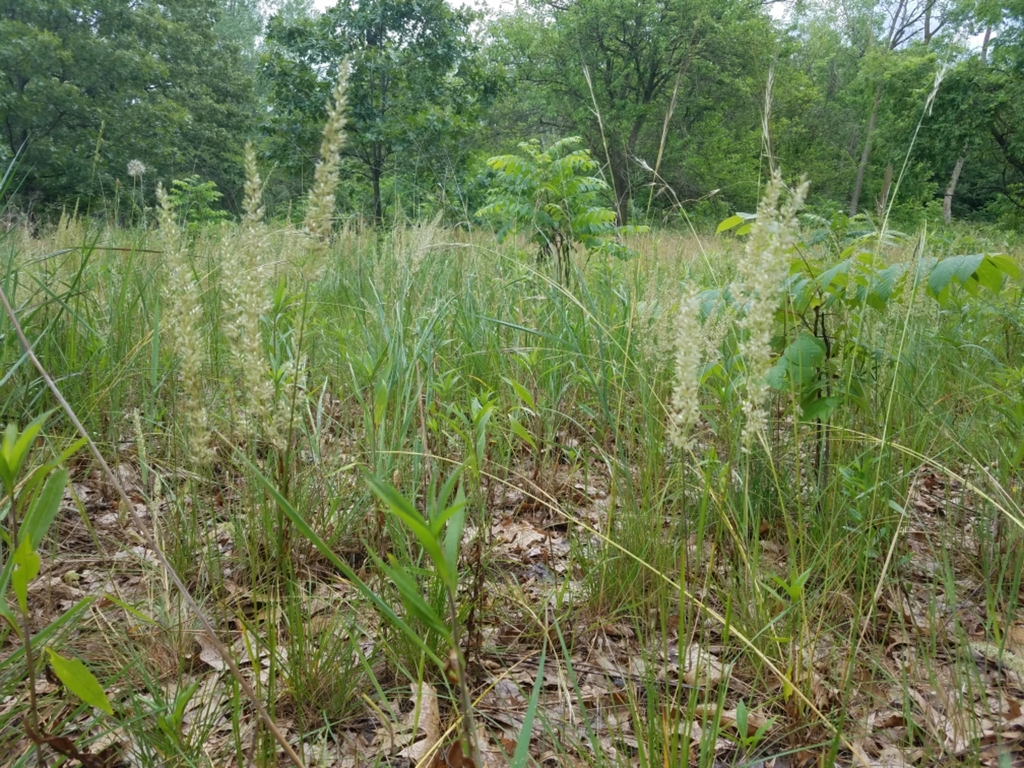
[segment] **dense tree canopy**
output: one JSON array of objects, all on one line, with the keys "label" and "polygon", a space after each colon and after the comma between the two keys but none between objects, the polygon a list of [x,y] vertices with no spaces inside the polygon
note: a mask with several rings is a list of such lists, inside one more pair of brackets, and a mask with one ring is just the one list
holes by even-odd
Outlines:
[{"label": "dense tree canopy", "polygon": [[471,12],[453,9],[443,0],[376,0],[369,2],[337,4],[318,17],[300,19],[290,23],[279,14],[270,22],[263,74],[270,86],[271,110],[268,126],[272,156],[284,165],[306,162],[318,146],[319,124],[326,100],[327,86],[344,60],[350,64],[347,99],[350,134],[344,153],[355,162],[353,168],[366,179],[371,189],[373,219],[381,221],[384,214],[382,180],[390,165],[415,175],[424,170],[429,183],[442,184],[460,154],[459,145],[472,119],[479,118],[487,90],[474,60],[475,44],[470,35]]},{"label": "dense tree canopy", "polygon": [[343,60],[350,61],[348,141],[339,208],[375,220],[445,209],[454,219],[472,220],[492,182],[486,160],[537,137],[545,147],[566,136],[580,135],[607,183],[606,202],[623,222],[674,221],[680,212],[709,221],[731,210],[752,208],[771,164],[812,181],[811,207],[875,215],[889,209],[898,218],[972,218],[1019,226],[1024,220],[1024,7],[1020,0],[820,0],[785,7],[749,0],[530,0],[486,16],[441,0],[342,0],[320,12],[307,0],[285,0],[271,7],[252,0],[0,0],[0,162],[21,153],[19,205],[40,209],[69,203],[110,204],[132,158],[147,166],[146,179],[215,181],[229,210],[237,207],[241,145],[251,137],[268,165],[270,206],[281,212],[304,191],[312,174],[329,87]]},{"label": "dense tree canopy", "polygon": [[239,48],[215,35],[215,26],[222,13],[214,0],[139,0],[130,4],[117,0],[0,0],[0,123],[6,157],[22,152],[25,181],[21,188],[29,198],[49,202],[112,196],[116,179],[127,179],[127,161],[137,159],[157,177],[196,173],[228,187],[240,175],[236,169],[240,147],[252,123],[252,84],[241,66]]}]

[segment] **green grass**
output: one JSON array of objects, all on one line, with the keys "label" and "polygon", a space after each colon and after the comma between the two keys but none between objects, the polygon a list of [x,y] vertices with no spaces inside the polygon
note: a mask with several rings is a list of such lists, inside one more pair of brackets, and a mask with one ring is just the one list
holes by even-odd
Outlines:
[{"label": "green grass", "polygon": [[[267,296],[281,288],[263,325],[265,351],[278,367],[289,361],[304,375],[278,392],[292,439],[279,446],[237,419],[238,383],[222,306],[222,269],[241,236],[232,225],[201,232],[188,252],[200,290],[204,399],[217,439],[213,464],[194,462],[184,433],[173,330],[162,326],[164,270],[157,237],[72,220],[37,241],[12,232],[0,241],[3,287],[40,359],[137,502],[154,512],[144,519],[297,750],[341,766],[345,754],[385,765],[416,737],[408,700],[428,684],[440,693],[440,731],[456,739],[460,694],[424,650],[447,658],[445,641],[373,559],[404,569],[427,606],[449,624],[443,584],[420,539],[373,494],[364,474],[384,480],[422,511],[434,488],[460,465],[467,517],[458,566],[457,615],[485,763],[512,756],[525,714],[535,712],[530,759],[589,765],[745,764],[774,755],[847,764],[894,749],[925,765],[961,752],[968,764],[979,764],[993,740],[982,719],[1007,711],[1012,677],[978,656],[982,639],[1013,655],[1024,652],[1019,602],[1022,570],[1019,457],[1022,403],[1020,282],[1011,281],[1000,296],[954,291],[946,306],[922,295],[877,310],[837,308],[830,322],[848,323],[876,354],[866,365],[865,407],[842,404],[825,429],[801,421],[788,393],[774,393],[767,443],[742,450],[737,395],[727,371],[706,377],[696,448],[684,453],[667,445],[665,412],[673,383],[673,321],[685,285],[727,285],[743,248],[730,237],[700,239],[659,230],[636,239],[636,260],[581,259],[568,289],[514,244],[432,227],[338,234],[325,277],[305,290],[289,265],[293,233],[270,227],[262,234]],[[70,466],[82,504],[66,504],[44,553],[43,587],[32,593],[36,631],[68,610],[63,584],[100,597],[46,640],[65,655],[79,655],[104,683],[117,714],[94,718],[53,685],[41,687],[40,713],[49,733],[73,737],[81,750],[105,735],[141,765],[279,764],[278,749],[239,690],[200,642],[198,624],[127,525],[102,522],[115,495],[82,453]],[[4,318],[0,321],[1,421],[23,424],[54,404]],[[20,724],[27,707],[25,672],[13,634],[6,631],[0,666],[0,753],[11,766],[36,762]],[[925,238],[925,256],[1000,249],[997,233],[948,230]],[[70,423],[57,413],[36,456],[41,463],[73,438]],[[334,557],[315,547],[277,504],[255,472],[282,494]],[[739,700],[766,732],[742,739],[734,723]],[[884,251],[889,263],[918,257],[912,238]],[[409,633],[387,620],[354,577],[406,623]],[[542,649],[548,656],[534,706],[529,705]],[[842,353],[834,361],[837,382],[849,371]],[[184,721],[171,717],[184,696]]]}]

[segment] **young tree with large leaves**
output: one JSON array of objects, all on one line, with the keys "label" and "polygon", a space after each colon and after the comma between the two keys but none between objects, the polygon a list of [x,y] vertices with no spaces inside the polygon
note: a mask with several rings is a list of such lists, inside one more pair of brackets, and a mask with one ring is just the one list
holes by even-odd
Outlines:
[{"label": "young tree with large leaves", "polygon": [[[619,224],[627,223],[637,192],[649,193],[653,169],[680,196],[702,196],[717,186],[735,191],[743,186],[740,175],[752,182],[742,201],[755,202],[760,125],[759,101],[776,37],[762,3],[745,0],[576,0],[538,0],[531,6],[499,23],[495,33],[503,39],[498,46],[519,80],[524,116],[536,123],[534,132],[544,127],[581,134],[596,157],[607,163]],[[545,103],[538,103],[537,91],[546,94]],[[650,194],[642,195],[645,206]]]},{"label": "young tree with large leaves", "polygon": [[306,164],[316,144],[316,133],[329,86],[343,60],[351,64],[347,93],[350,138],[344,152],[370,185],[373,217],[378,224],[385,218],[382,185],[386,170],[403,156],[409,166],[423,164],[433,167],[435,179],[443,170],[439,167],[459,152],[457,146],[483,102],[485,91],[474,57],[475,45],[469,29],[474,15],[466,10],[455,10],[442,0],[343,0],[317,17],[287,22],[278,16],[271,20],[262,72],[270,88],[270,117],[268,123],[270,154],[293,175],[302,174],[296,163]]}]

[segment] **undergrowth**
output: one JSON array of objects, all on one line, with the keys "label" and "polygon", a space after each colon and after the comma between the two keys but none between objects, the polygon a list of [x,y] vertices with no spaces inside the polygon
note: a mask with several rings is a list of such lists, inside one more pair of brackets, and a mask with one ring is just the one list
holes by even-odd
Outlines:
[{"label": "undergrowth", "polygon": [[[112,716],[80,705],[40,669],[28,684],[19,622],[4,625],[0,670],[0,753],[9,765],[32,765],[36,747],[24,726],[31,687],[40,729],[111,765],[278,765],[284,753],[153,553],[159,546],[300,760],[309,765],[428,764],[744,765],[772,759],[790,764],[932,764],[954,755],[971,765],[997,759],[1012,748],[1024,645],[1019,603],[1022,571],[1020,466],[1024,458],[1020,254],[985,232],[888,233],[865,220],[799,218],[798,192],[779,220],[790,234],[770,242],[727,233],[701,238],[660,231],[630,235],[631,260],[578,252],[554,272],[519,244],[421,222],[387,232],[295,230],[262,221],[255,196],[246,221],[178,231],[169,205],[159,230],[123,230],[70,216],[40,239],[9,232],[0,243],[2,285],[32,350],[114,470],[111,480],[82,452],[66,459],[71,479],[27,597],[31,645],[83,660],[107,692]],[[58,405],[6,317],[0,319],[1,421],[22,424]],[[77,437],[69,415],[57,411],[34,446],[33,468],[59,457]],[[134,527],[114,484],[122,486],[149,539]],[[778,197],[759,213],[762,223],[777,215]],[[750,267],[773,248],[780,263]],[[5,527],[4,562],[16,544]]]}]

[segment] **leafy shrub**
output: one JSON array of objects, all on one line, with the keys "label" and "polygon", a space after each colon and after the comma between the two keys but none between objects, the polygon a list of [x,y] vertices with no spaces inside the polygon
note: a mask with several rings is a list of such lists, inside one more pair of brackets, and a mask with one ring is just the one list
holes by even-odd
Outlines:
[{"label": "leafy shrub", "polygon": [[496,185],[489,190],[488,203],[476,215],[500,222],[499,243],[509,234],[522,230],[530,231],[530,240],[539,246],[539,261],[554,258],[559,279],[563,283],[568,280],[570,254],[573,244],[578,244],[591,251],[610,253],[620,258],[632,257],[632,251],[617,239],[620,235],[647,230],[646,227],[616,226],[614,210],[600,204],[601,197],[609,190],[607,183],[592,174],[599,166],[587,149],[572,149],[582,141],[578,136],[558,140],[543,152],[537,139],[519,144],[520,154],[496,156],[489,159],[486,164],[495,174]]},{"label": "leafy shrub", "polygon": [[[921,290],[944,308],[953,300],[952,291],[958,287],[971,296],[998,297],[1009,281],[1019,281],[1023,275],[1019,266],[1009,255],[984,253],[941,257],[921,256],[914,262],[890,262],[877,252],[881,246],[894,247],[908,240],[907,236],[893,231],[882,234],[857,219],[839,215],[830,221],[817,217],[806,217],[813,227],[801,234],[799,252],[792,257],[786,282],[787,299],[777,312],[777,358],[768,375],[768,383],[774,390],[796,394],[805,420],[828,420],[833,410],[845,401],[867,409],[874,368],[889,354],[865,342],[860,332],[868,312],[884,314],[904,292]],[[732,230],[741,235],[749,233],[753,217],[739,213],[719,224],[718,232]],[[720,292],[709,291],[702,295],[703,305],[714,307]],[[836,361],[841,355],[843,368]]]},{"label": "leafy shrub", "polygon": [[212,181],[201,182],[198,175],[194,174],[185,179],[174,179],[168,197],[173,208],[186,221],[188,233],[194,234],[200,227],[226,219],[229,214],[222,209],[214,207],[223,196],[216,188],[216,183]]}]

